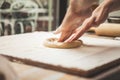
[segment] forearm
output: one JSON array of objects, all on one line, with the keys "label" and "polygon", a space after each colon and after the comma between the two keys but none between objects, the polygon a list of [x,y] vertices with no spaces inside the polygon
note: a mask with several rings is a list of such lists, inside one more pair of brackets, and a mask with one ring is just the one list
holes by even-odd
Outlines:
[{"label": "forearm", "polygon": [[104,6],[109,8],[109,13],[115,11],[120,10],[120,0],[104,0],[103,2],[105,5]]},{"label": "forearm", "polygon": [[111,9],[111,13],[113,11],[120,10],[120,0],[112,0],[113,2]]},{"label": "forearm", "polygon": [[80,13],[86,10],[87,10],[93,6],[91,5],[98,4],[99,0],[70,0],[69,7],[71,8],[72,12],[79,14]]}]

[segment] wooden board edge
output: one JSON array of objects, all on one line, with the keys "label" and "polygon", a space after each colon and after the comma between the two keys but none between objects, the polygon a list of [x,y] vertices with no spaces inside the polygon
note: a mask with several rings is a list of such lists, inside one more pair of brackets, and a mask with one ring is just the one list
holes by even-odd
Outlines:
[{"label": "wooden board edge", "polygon": [[[49,64],[36,61],[33,61],[29,59],[24,59],[26,58],[23,59],[16,57],[6,55],[2,54],[0,54],[1,55],[5,57],[9,60],[13,62],[17,62],[17,63],[29,65],[38,67],[46,69],[58,71],[63,72],[68,74],[77,75],[75,76],[89,77],[93,77],[99,74],[100,73],[101,73],[114,67],[119,65],[120,63],[120,59],[118,59],[112,62],[106,64],[102,66],[100,66],[94,69],[87,71],[85,71],[73,68],[66,68],[58,65],[56,68],[56,65],[53,65]],[[108,65],[107,66],[107,67],[104,66]]]}]

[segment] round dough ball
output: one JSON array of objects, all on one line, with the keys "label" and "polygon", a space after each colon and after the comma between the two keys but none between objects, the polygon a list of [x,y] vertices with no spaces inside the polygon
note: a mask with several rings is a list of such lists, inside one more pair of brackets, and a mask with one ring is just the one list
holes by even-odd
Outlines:
[{"label": "round dough ball", "polygon": [[72,42],[58,42],[58,39],[56,38],[49,38],[44,41],[44,46],[51,48],[59,48],[63,49],[76,48],[81,46],[82,45],[82,41],[81,40],[77,40]]}]

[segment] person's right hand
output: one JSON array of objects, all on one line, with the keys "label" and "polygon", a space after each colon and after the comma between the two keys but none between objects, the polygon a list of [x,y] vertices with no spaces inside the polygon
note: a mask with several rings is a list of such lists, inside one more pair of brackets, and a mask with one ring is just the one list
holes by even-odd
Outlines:
[{"label": "person's right hand", "polygon": [[61,42],[65,41],[66,40],[74,33],[76,28],[77,28],[81,25],[84,20],[90,16],[92,12],[92,8],[94,8],[93,5],[97,3],[95,2],[98,0],[70,0],[70,4],[68,8],[67,12],[63,21],[59,28],[54,32],[56,33],[60,33],[61,31],[61,35],[58,41]]},{"label": "person's right hand", "polygon": [[79,38],[90,28],[90,27],[95,26],[93,27],[98,26],[106,20],[110,12],[114,11],[115,10],[119,10],[120,8],[120,4],[119,6],[120,0],[106,0],[104,1],[93,11],[91,16],[85,20],[81,26],[75,30],[75,33],[70,36],[71,37],[67,39],[66,42],[71,42],[78,39]]}]

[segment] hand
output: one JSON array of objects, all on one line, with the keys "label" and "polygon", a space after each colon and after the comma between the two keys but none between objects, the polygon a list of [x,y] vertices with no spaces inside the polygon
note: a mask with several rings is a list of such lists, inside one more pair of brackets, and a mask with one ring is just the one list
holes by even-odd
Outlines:
[{"label": "hand", "polygon": [[[70,12],[68,12],[65,17],[62,23],[59,28],[55,31],[55,34],[57,34],[61,32],[61,35],[58,41],[61,42],[62,42],[69,38],[75,31],[75,29],[79,27],[86,17],[83,16],[83,17],[80,16]],[[69,10],[68,9],[68,11],[69,11]]]},{"label": "hand", "polygon": [[82,26],[76,29],[74,34],[72,34],[72,36],[68,39],[65,41],[70,42],[76,40],[84,34],[89,28],[93,26],[97,26],[104,22],[108,16],[108,15],[110,11],[109,12],[110,5],[109,7],[108,2],[105,2],[103,3],[96,8],[93,12],[91,16],[92,17],[87,18],[83,23]]},{"label": "hand", "polygon": [[61,42],[65,41],[67,39],[74,33],[75,33],[76,29],[80,26],[85,19],[91,15],[92,11],[91,12],[91,7],[94,7],[92,6],[94,2],[92,2],[97,0],[70,0],[70,5],[68,9],[64,19],[62,23],[59,28],[54,32],[56,33],[60,33],[61,31],[61,35],[58,41]]}]

